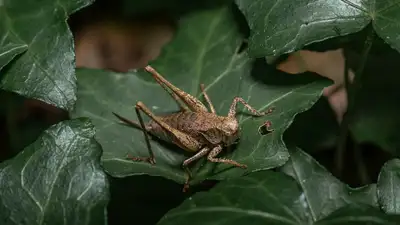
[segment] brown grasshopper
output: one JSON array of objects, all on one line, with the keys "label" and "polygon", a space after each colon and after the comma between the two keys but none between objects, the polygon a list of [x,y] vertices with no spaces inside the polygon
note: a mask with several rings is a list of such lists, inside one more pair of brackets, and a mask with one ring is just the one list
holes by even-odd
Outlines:
[{"label": "brown grasshopper", "polygon": [[[194,97],[178,88],[165,79],[154,69],[150,66],[146,66],[145,70],[150,73],[159,85],[163,87],[180,106],[181,111],[164,116],[155,116],[142,102],[138,101],[135,107],[139,123],[132,121],[122,117],[115,113],[113,114],[124,122],[143,130],[146,143],[149,153],[149,157],[128,157],[136,161],[146,161],[155,165],[155,160],[147,132],[165,141],[171,142],[186,151],[195,153],[195,155],[185,160],[182,165],[187,173],[187,179],[184,186],[184,191],[188,188],[189,182],[191,176],[188,167],[191,163],[202,157],[207,156],[207,160],[212,162],[229,164],[241,168],[247,168],[247,165],[242,164],[230,159],[216,157],[225,147],[231,145],[239,140],[239,124],[236,118],[236,106],[240,101],[254,116],[263,116],[272,112],[273,107],[264,112],[260,113],[239,97],[235,97],[231,105],[227,116],[221,116],[217,115],[214,107],[209,97],[205,91],[204,84],[199,85],[202,93],[210,108],[210,112],[203,103]],[[140,111],[144,112],[148,116],[152,119],[148,124],[144,124]]]}]

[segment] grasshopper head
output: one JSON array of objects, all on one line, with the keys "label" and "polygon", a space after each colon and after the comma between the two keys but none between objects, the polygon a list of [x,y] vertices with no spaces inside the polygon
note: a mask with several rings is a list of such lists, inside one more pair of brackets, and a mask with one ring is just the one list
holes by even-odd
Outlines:
[{"label": "grasshopper head", "polygon": [[227,117],[226,116],[222,122],[220,129],[224,135],[224,141],[226,145],[230,145],[232,144],[238,139],[239,135],[239,124],[236,118]]}]

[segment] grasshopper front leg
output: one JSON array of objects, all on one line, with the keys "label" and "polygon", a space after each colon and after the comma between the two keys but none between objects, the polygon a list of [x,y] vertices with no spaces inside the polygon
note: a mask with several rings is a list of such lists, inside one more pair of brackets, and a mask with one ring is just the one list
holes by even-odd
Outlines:
[{"label": "grasshopper front leg", "polygon": [[239,97],[235,97],[230,107],[229,114],[228,112],[228,117],[235,117],[236,115],[236,108],[238,103],[240,102],[254,115],[259,116],[263,116],[272,113],[274,109],[273,107],[268,109],[267,110],[263,112],[259,112],[247,103],[243,98]]},{"label": "grasshopper front leg", "polygon": [[191,174],[189,169],[188,168],[189,164],[190,164],[199,159],[207,155],[207,160],[216,163],[222,163],[231,165],[245,169],[247,168],[247,165],[239,163],[231,159],[219,158],[216,157],[223,149],[221,145],[219,145],[211,149],[209,147],[205,147],[196,154],[193,156],[187,159],[183,162],[183,167],[186,171],[188,176],[184,186],[184,191],[188,189],[189,185],[189,181],[191,177]]},{"label": "grasshopper front leg", "polygon": [[187,159],[183,162],[182,167],[185,169],[187,176],[186,180],[184,185],[183,192],[187,192],[186,191],[189,187],[189,182],[191,178],[191,173],[188,167],[189,165],[190,164],[199,159],[205,156],[209,153],[211,149],[207,147],[204,147],[203,149],[198,152],[193,156]]},{"label": "grasshopper front leg", "polygon": [[221,153],[223,149],[221,145],[219,145],[212,149],[212,150],[208,155],[207,160],[208,160],[215,163],[222,163],[235,166],[235,167],[239,167],[245,169],[247,168],[247,165],[239,163],[236,161],[230,159],[222,158],[217,158],[216,156],[220,153]]}]

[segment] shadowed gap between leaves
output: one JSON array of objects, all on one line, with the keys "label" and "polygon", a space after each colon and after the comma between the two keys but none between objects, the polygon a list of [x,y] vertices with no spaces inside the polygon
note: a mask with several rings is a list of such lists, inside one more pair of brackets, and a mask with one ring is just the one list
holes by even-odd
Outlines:
[{"label": "shadowed gap between leaves", "polygon": [[109,225],[126,225],[130,224],[153,225],[157,223],[169,210],[178,206],[186,199],[196,193],[209,190],[218,182],[216,181],[206,180],[200,184],[191,186],[187,193],[183,193],[181,185],[165,178],[145,175],[122,178],[115,178],[109,176],[111,199],[108,206],[108,221]]}]

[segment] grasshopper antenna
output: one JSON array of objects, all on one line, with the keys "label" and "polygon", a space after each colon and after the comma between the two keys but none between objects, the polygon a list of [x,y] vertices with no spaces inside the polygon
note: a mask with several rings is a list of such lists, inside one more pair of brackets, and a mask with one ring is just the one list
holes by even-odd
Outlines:
[{"label": "grasshopper antenna", "polygon": [[142,125],[136,122],[123,117],[116,113],[112,112],[114,116],[115,116],[120,120],[125,123],[139,129],[143,129],[143,127],[141,126]]}]

